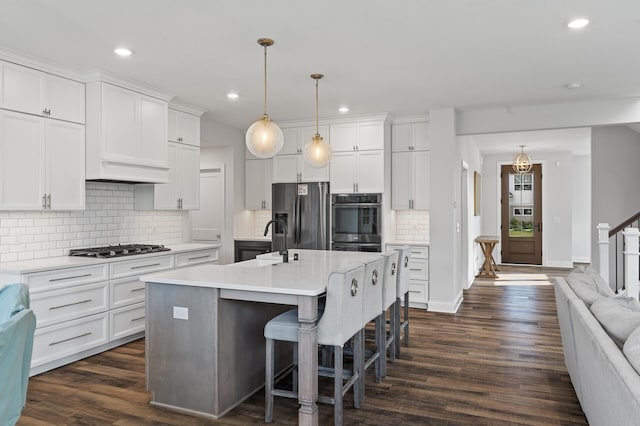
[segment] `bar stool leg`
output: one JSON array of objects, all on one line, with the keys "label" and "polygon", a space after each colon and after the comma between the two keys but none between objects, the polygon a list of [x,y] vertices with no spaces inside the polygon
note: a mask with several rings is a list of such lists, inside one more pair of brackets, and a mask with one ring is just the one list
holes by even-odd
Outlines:
[{"label": "bar stool leg", "polygon": [[376,382],[379,383],[382,378],[386,377],[386,364],[387,360],[386,353],[386,313],[382,312],[380,316],[376,320],[376,336],[377,344],[379,355],[379,368],[376,369]]},{"label": "bar stool leg", "polygon": [[296,342],[293,346],[293,361],[294,365],[292,373],[292,379],[293,385],[292,389],[294,393],[298,393],[298,343]]},{"label": "bar stool leg", "polygon": [[391,362],[396,362],[395,339],[395,330],[396,326],[395,319],[395,303],[390,306],[389,311],[389,334],[390,338],[393,337],[393,339],[389,346],[389,358]]},{"label": "bar stool leg", "polygon": [[378,354],[378,357],[375,361],[375,379],[376,383],[380,383],[382,375],[382,361],[387,359],[382,355],[385,353],[384,346],[384,340],[381,334],[382,324],[382,318],[380,314],[379,316],[375,318],[375,349]]},{"label": "bar stool leg", "polygon": [[394,337],[394,344],[395,348],[396,356],[400,356],[401,330],[402,326],[401,317],[401,307],[400,298],[397,298],[394,309],[394,319],[395,323],[394,332],[395,336]]},{"label": "bar stool leg", "polygon": [[273,339],[266,339],[266,357],[265,380],[265,422],[271,423],[273,418],[274,398],[273,394],[274,376],[275,342]]},{"label": "bar stool leg", "polygon": [[[334,371],[335,375],[334,380],[334,419],[335,425],[342,425],[343,411],[343,397],[342,395],[343,383],[342,379],[343,375],[343,346],[335,346],[334,357]],[[354,389],[354,393],[357,394]]]},{"label": "bar stool leg", "polygon": [[406,324],[404,328],[404,341],[406,346],[410,345],[409,344],[409,292],[407,292],[404,296],[404,321]]}]

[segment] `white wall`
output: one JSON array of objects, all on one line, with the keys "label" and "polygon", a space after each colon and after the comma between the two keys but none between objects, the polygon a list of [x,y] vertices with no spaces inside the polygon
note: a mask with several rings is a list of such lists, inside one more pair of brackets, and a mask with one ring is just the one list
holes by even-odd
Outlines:
[{"label": "white wall", "polygon": [[[557,267],[572,267],[573,263],[572,246],[572,207],[573,203],[572,199],[573,177],[572,156],[570,152],[543,152],[527,151],[534,161],[542,164],[542,216],[543,240],[542,253],[544,266]],[[483,180],[482,227],[483,233],[491,235],[500,235],[500,165],[505,164],[511,164],[516,154],[515,150],[513,154],[488,155],[483,157]],[[500,261],[501,244],[497,244],[494,255],[496,260]]]},{"label": "white wall", "polygon": [[[640,134],[624,126],[611,126],[592,128],[591,166],[592,178],[592,198],[591,202],[592,220],[592,241],[597,242],[597,231],[595,227],[598,223],[608,223],[613,227],[640,211]],[[592,261],[595,267],[599,269],[598,249],[595,243],[591,251]]]},{"label": "white wall", "polygon": [[[480,246],[473,240],[478,236],[484,234],[482,228],[482,215],[474,216],[474,172],[480,172],[482,182],[482,164],[483,160],[478,148],[472,137],[466,136],[458,137],[462,160],[469,166],[466,174],[467,180],[467,217],[468,221],[467,226],[467,240],[466,244],[467,262],[467,280],[464,284],[465,288],[469,288],[473,282],[476,273],[484,260]],[[464,248],[460,249],[464,254]],[[481,198],[481,206],[483,200]]]},{"label": "white wall", "polygon": [[592,231],[591,214],[591,155],[581,155],[579,156],[573,156],[572,203],[572,223],[573,227],[572,238],[572,252],[573,262],[584,263],[591,263],[591,235]]},{"label": "white wall", "polygon": [[232,263],[234,258],[234,237],[238,232],[238,226],[242,231],[246,226],[249,230],[253,225],[253,221],[244,210],[244,132],[238,129],[223,125],[205,117],[201,121],[201,169],[224,165],[225,169],[225,225],[222,238],[221,263]]}]

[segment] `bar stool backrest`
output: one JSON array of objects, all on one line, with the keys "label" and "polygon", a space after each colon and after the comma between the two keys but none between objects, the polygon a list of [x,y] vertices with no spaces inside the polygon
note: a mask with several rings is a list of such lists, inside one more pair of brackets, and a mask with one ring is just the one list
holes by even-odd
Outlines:
[{"label": "bar stool backrest", "polygon": [[382,296],[384,281],[384,257],[380,257],[366,263],[365,266],[364,292],[362,309],[363,313],[363,320],[362,327],[379,316],[381,312],[380,308],[382,305]]},{"label": "bar stool backrest", "polygon": [[399,251],[393,250],[384,254],[385,263],[384,272],[382,304],[382,311],[385,311],[395,302],[396,298],[397,277],[398,261],[400,253]]},{"label": "bar stool backrest", "polygon": [[397,271],[397,298],[400,298],[409,291],[409,278],[410,246],[404,246],[399,249],[395,249],[400,252]]},{"label": "bar stool backrest", "polygon": [[318,343],[322,345],[341,346],[362,328],[362,309],[365,266],[361,264],[354,264],[332,273],[329,277],[325,309],[323,314],[318,323]]}]

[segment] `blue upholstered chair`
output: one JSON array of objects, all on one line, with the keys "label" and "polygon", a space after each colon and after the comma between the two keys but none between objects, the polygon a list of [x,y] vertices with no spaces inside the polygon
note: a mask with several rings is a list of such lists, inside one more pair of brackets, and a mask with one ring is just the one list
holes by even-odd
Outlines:
[{"label": "blue upholstered chair", "polygon": [[23,284],[13,284],[0,288],[0,425],[14,425],[18,420],[26,402],[27,387],[31,360],[36,319],[34,314],[30,307],[28,287]]}]

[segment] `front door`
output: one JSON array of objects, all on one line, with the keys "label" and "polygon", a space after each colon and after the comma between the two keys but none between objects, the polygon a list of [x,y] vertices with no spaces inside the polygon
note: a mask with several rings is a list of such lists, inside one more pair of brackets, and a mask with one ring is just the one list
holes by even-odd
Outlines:
[{"label": "front door", "polygon": [[542,265],[542,173],[540,164],[535,164],[529,173],[516,173],[510,165],[502,165],[501,172],[501,242],[502,247],[501,256],[503,263]]}]

